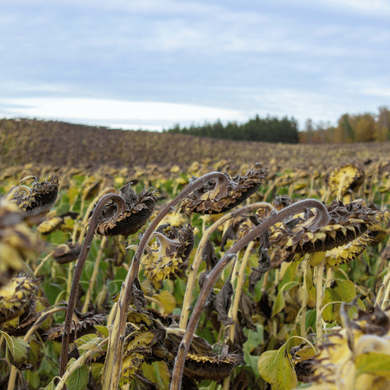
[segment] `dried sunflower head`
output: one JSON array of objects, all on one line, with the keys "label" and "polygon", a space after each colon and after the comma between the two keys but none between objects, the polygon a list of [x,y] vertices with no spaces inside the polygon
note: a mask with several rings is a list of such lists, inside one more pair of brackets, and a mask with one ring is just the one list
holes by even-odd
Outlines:
[{"label": "dried sunflower head", "polygon": [[193,228],[190,224],[184,227],[177,227],[166,224],[161,226],[151,235],[158,240],[147,250],[147,254],[141,261],[144,267],[147,278],[151,281],[159,281],[173,276],[181,269],[185,268],[185,263],[189,257],[194,245],[194,237]]},{"label": "dried sunflower head", "polygon": [[[65,213],[54,217],[46,221],[45,221],[38,225],[37,230],[40,233],[45,235],[50,234],[58,229],[65,230],[61,227],[65,224],[69,221],[75,220],[78,216],[80,214],[73,212],[67,212]],[[69,229],[71,225],[68,225],[67,228]]]},{"label": "dried sunflower head", "polygon": [[35,297],[38,290],[37,280],[30,277],[20,275],[22,276],[15,277],[5,286],[0,289],[0,325],[10,321],[20,316],[27,311],[30,306],[33,305],[35,311],[36,304]]},{"label": "dried sunflower head", "polygon": [[[74,313],[72,318],[72,322],[70,334],[70,342],[72,342],[76,339],[84,335],[91,333],[96,333],[96,329],[93,325],[102,325],[105,320],[105,315],[101,314],[94,314],[94,312],[81,313],[80,311],[75,308]],[[44,335],[48,340],[61,342],[64,328],[64,323],[55,327],[49,329]]]},{"label": "dried sunflower head", "polygon": [[77,260],[80,254],[81,250],[81,245],[78,243],[70,243],[66,244],[62,244],[58,246],[57,247],[53,254],[53,257],[55,261],[59,264],[66,264]]},{"label": "dried sunflower head", "polygon": [[[14,202],[30,216],[46,215],[54,205],[57,199],[59,186],[58,179],[52,176],[52,177],[40,182],[35,181],[31,189],[25,186],[20,186],[12,188],[10,194],[7,195],[7,200],[11,193],[15,192],[10,200]],[[16,188],[18,191],[14,192]]]},{"label": "dried sunflower head", "polygon": [[330,218],[329,223],[324,227],[312,229],[311,224],[316,215],[311,211],[292,218],[277,226],[270,235],[271,243],[275,246],[296,253],[309,253],[324,252],[340,246],[344,245],[365,233],[371,226],[376,224],[382,217],[378,211],[370,207],[367,207],[363,201],[355,201],[344,205],[341,201],[334,201],[331,205],[327,207]]},{"label": "dried sunflower head", "polygon": [[138,195],[131,187],[131,182],[120,189],[120,194],[126,202],[126,210],[115,217],[117,207],[114,202],[110,202],[105,206],[101,215],[99,223],[96,229],[96,233],[106,236],[112,236],[119,235],[128,236],[137,232],[147,221],[152,214],[157,200],[156,196],[149,190],[142,190]]},{"label": "dried sunflower head", "polygon": [[[220,355],[213,350],[215,346],[211,346],[206,340],[198,336],[195,336],[190,344],[185,363],[184,370],[184,374],[188,377],[197,380],[205,380],[220,381],[229,376],[236,365],[244,363],[241,355],[232,353],[228,353],[228,346],[226,345],[222,346]],[[170,329],[165,340],[165,344],[170,352],[175,356],[178,350],[183,334],[179,331],[175,332],[175,329]]]},{"label": "dried sunflower head", "polygon": [[139,369],[146,359],[152,355],[153,347],[160,340],[165,336],[165,331],[159,330],[136,331],[128,336],[128,342],[125,346],[122,361],[122,367],[121,376],[119,384],[123,385],[130,382],[138,369]]},{"label": "dried sunflower head", "polygon": [[230,375],[235,366],[242,363],[242,356],[237,354],[228,354],[225,356],[205,356],[189,353],[188,352],[186,359],[184,370],[184,374],[193,379],[198,380],[203,380],[220,381]]},{"label": "dried sunflower head", "polygon": [[[268,172],[259,165],[258,162],[254,167],[249,170],[242,178],[239,174],[233,178],[228,174],[224,173],[226,180],[217,179],[209,181],[198,188],[189,195],[182,203],[180,207],[180,212],[208,214],[219,214],[230,210],[240,204],[257,191]],[[193,177],[192,182],[196,181],[197,178]]]},{"label": "dried sunflower head", "polygon": [[[307,389],[332,389],[349,388],[359,390],[382,390],[390,388],[390,380],[388,374],[388,370],[390,359],[390,323],[389,312],[384,312],[377,306],[370,313],[359,310],[357,320],[346,319],[344,328],[328,335],[325,343],[319,346],[319,353],[312,360],[313,375],[311,379],[314,384]],[[347,316],[344,310],[343,316],[345,320]]]},{"label": "dried sunflower head", "polygon": [[42,250],[43,243],[35,233],[29,228],[25,222],[26,217],[15,204],[0,199],[0,283],[0,287],[7,283],[13,275],[24,270],[27,265],[23,262],[29,257],[35,256],[36,251]]},{"label": "dried sunflower head", "polygon": [[345,263],[349,263],[360,255],[373,240],[369,233],[365,233],[360,236],[342,246],[337,247],[330,250],[325,253],[325,261],[326,265],[331,267],[340,265]]},{"label": "dried sunflower head", "polygon": [[287,195],[282,195],[280,196],[276,196],[272,204],[276,209],[278,211],[279,211],[284,208],[287,207],[293,203],[292,199]]},{"label": "dried sunflower head", "polygon": [[305,342],[295,347],[291,348],[290,353],[291,357],[291,361],[293,364],[297,377],[298,381],[306,383],[310,382],[311,378],[313,374],[313,365],[310,359],[315,356],[315,352],[312,347]]},{"label": "dried sunflower head", "polygon": [[346,195],[349,191],[356,191],[360,187],[364,180],[365,176],[363,168],[355,164],[351,163],[347,163],[337,166],[329,175],[328,180],[330,191],[333,196],[337,196],[339,193],[341,197]]}]

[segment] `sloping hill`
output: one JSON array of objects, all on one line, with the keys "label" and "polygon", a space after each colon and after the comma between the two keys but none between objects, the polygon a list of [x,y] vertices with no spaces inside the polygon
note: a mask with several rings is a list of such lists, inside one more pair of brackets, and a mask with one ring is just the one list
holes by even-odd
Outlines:
[{"label": "sloping hill", "polygon": [[0,162],[3,167],[27,163],[46,164],[58,166],[93,167],[104,165],[115,167],[145,166],[150,163],[168,167],[174,164],[186,167],[193,162],[208,159],[212,161],[225,160],[235,165],[260,161],[265,164],[275,164],[292,168],[303,164],[318,167],[334,166],[340,162],[355,160],[383,160],[390,159],[390,143],[378,144],[322,145],[293,145],[219,140],[178,134],[141,131],[126,131],[51,121],[44,121],[25,119],[1,119],[0,124]]}]

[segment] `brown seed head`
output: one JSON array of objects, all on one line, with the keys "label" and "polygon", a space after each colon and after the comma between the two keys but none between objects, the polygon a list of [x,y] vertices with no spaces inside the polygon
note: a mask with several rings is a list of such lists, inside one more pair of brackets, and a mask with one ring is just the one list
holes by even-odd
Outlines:
[{"label": "brown seed head", "polygon": [[[248,171],[246,175],[242,177],[238,175],[233,178],[227,173],[224,174],[226,178],[225,180],[212,180],[202,185],[189,195],[183,202],[180,207],[180,211],[188,213],[215,214],[223,213],[232,209],[244,201],[257,191],[267,174],[266,169],[261,168],[260,164],[257,164]],[[196,181],[197,177],[191,180]]]}]

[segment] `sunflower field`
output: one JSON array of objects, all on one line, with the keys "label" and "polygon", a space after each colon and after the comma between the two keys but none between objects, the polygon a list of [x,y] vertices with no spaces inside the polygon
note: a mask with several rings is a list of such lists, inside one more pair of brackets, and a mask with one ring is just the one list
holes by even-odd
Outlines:
[{"label": "sunflower field", "polygon": [[238,160],[209,158],[189,163],[147,164],[125,168],[106,165],[76,166],[24,163],[11,165],[4,163],[0,175],[0,389],[101,390],[127,389],[247,390],[380,390],[390,389],[390,231],[389,227],[390,161],[384,149],[372,156],[370,148],[350,147],[333,159],[325,158],[319,150],[316,163],[308,162],[308,156],[291,146],[292,161],[285,152],[279,160],[276,153],[264,161],[238,164]]}]

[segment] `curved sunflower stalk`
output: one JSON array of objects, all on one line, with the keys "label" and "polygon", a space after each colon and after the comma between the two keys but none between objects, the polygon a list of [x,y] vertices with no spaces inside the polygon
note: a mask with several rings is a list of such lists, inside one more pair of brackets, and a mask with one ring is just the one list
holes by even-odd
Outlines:
[{"label": "curved sunflower stalk", "polygon": [[[174,207],[187,198],[194,200],[192,201],[186,201],[180,209],[183,211],[206,213],[212,214],[213,213],[231,209],[245,200],[255,191],[259,188],[262,180],[265,176],[265,172],[258,165],[256,169],[250,170],[249,180],[238,176],[232,179],[226,174],[218,172],[212,172],[194,180],[175,198],[165,206],[149,226],[141,240],[132,261],[132,264],[121,291],[117,307],[118,313],[114,314],[115,320],[111,331],[103,376],[103,390],[113,389],[117,389],[120,376],[126,324],[126,315],[130,302],[133,291],[135,281],[138,275],[141,256],[149,240],[151,235],[161,221]],[[200,195],[200,201],[189,197],[195,193]],[[215,197],[211,197],[209,193],[211,191]]]},{"label": "curved sunflower stalk", "polygon": [[68,350],[71,328],[73,312],[76,304],[77,293],[82,272],[90,247],[96,229],[100,221],[99,219],[102,212],[108,201],[114,202],[117,206],[117,211],[114,217],[125,211],[126,206],[125,201],[121,196],[114,194],[107,194],[101,198],[96,206],[95,211],[91,219],[89,229],[85,238],[75,270],[72,281],[67,310],[65,319],[60,359],[60,376],[64,375],[68,359]]},{"label": "curved sunflower stalk", "polygon": [[186,329],[186,332],[179,347],[172,376],[171,390],[180,390],[185,359],[190,344],[194,335],[200,316],[203,311],[207,298],[217,279],[225,268],[236,255],[237,252],[245,247],[254,239],[265,232],[275,224],[291,216],[310,208],[316,208],[317,212],[316,217],[311,220],[310,227],[314,230],[326,225],[330,219],[328,212],[325,206],[317,200],[311,199],[298,202],[278,212],[273,212],[269,217],[240,240],[228,251],[209,274],[207,279],[204,284],[190,320]]}]

